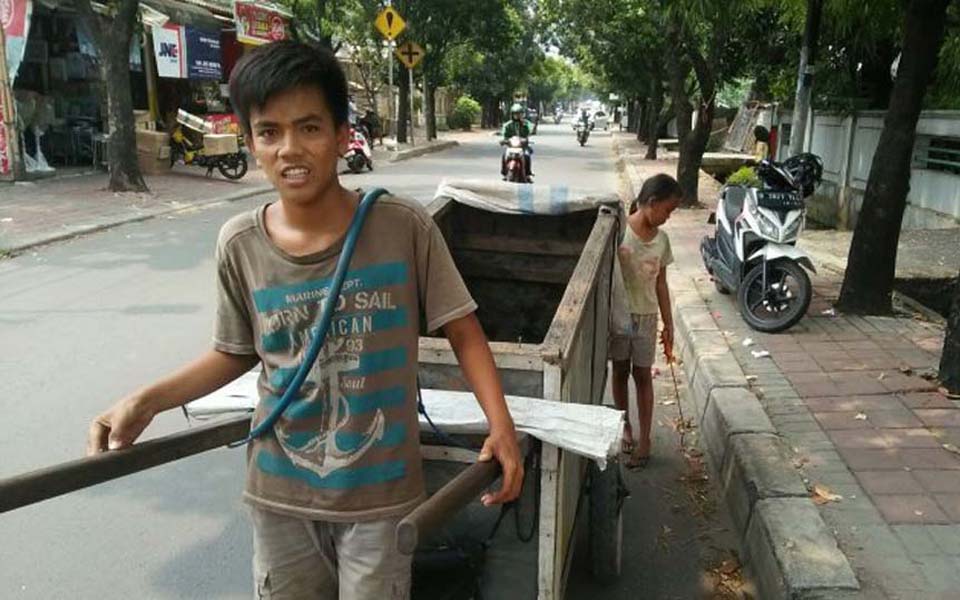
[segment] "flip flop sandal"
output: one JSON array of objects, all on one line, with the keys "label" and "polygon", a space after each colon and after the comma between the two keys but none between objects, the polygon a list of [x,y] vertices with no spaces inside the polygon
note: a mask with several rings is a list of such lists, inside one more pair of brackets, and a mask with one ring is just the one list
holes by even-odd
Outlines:
[{"label": "flip flop sandal", "polygon": [[632,454],[635,446],[633,440],[623,439],[621,442],[621,452],[628,455]]}]

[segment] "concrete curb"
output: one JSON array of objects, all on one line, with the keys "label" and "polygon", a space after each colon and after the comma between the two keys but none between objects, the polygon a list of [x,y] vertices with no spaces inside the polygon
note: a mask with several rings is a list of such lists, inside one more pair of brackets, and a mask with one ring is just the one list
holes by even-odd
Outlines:
[{"label": "concrete curb", "polygon": [[416,147],[398,152],[389,158],[387,162],[398,162],[431,153],[438,152],[459,146],[459,142],[455,140],[444,140],[436,143],[432,143],[424,146]]},{"label": "concrete curb", "polygon": [[51,234],[40,234],[36,238],[2,249],[7,255],[16,255],[30,249],[69,239],[102,231],[123,225],[151,220],[157,217],[195,208],[199,206],[209,206],[220,203],[237,201],[269,192],[274,188],[270,185],[264,185],[215,198],[200,205],[194,204],[173,207],[166,205],[145,211],[144,214],[111,218],[97,224],[74,227],[68,230]]},{"label": "concrete curb", "polygon": [[[676,333],[676,353],[681,359],[689,383],[690,395],[696,408],[695,423],[699,426],[705,453],[740,537],[745,567],[753,575],[761,599],[792,599],[823,598],[860,588],[850,565],[811,499],[810,494],[791,462],[789,452],[749,384],[727,341],[694,283],[672,272],[670,284],[674,297],[673,309]],[[613,145],[618,167],[628,193],[639,188],[642,181],[614,136]]]}]

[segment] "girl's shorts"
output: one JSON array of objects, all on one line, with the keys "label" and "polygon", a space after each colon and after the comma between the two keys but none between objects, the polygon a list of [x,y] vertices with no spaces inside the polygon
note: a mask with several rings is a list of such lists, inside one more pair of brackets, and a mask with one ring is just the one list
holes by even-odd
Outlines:
[{"label": "girl's shorts", "polygon": [[629,334],[615,334],[611,336],[608,351],[610,359],[616,361],[630,361],[635,367],[650,367],[654,364],[656,356],[658,315],[654,314],[631,314],[631,329]]}]

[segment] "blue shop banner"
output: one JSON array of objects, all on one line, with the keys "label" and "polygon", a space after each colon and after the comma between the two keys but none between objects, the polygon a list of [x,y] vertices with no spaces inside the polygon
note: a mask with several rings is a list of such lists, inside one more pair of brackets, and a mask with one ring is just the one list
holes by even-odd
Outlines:
[{"label": "blue shop banner", "polygon": [[187,63],[187,77],[191,79],[205,79],[220,80],[222,76],[221,56],[220,33],[203,30],[190,26],[185,26],[186,53]]}]

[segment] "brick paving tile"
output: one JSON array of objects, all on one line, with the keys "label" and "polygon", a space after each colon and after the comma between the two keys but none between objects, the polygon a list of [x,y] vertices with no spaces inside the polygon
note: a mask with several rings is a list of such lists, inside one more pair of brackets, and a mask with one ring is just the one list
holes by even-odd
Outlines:
[{"label": "brick paving tile", "polygon": [[784,374],[791,373],[813,373],[823,377],[823,369],[817,362],[811,359],[798,361],[786,361],[774,358],[775,363]]},{"label": "brick paving tile", "polygon": [[949,443],[960,448],[960,428],[931,428],[931,433],[939,440],[943,443]]},{"label": "brick paving tile", "polygon": [[839,342],[839,345],[845,350],[853,352],[858,352],[869,351],[882,352],[882,346],[875,341],[869,340],[858,339],[856,340]]},{"label": "brick paving tile", "polygon": [[922,428],[923,425],[907,408],[896,410],[885,410],[873,411],[866,413],[868,422],[875,427],[886,428]]},{"label": "brick paving tile", "polygon": [[911,408],[956,408],[956,405],[940,393],[933,392],[921,393],[914,392],[899,395],[905,405]]},{"label": "brick paving tile", "polygon": [[910,472],[890,470],[881,471],[853,471],[857,478],[864,489],[872,495],[883,494],[896,494],[919,493],[923,491],[921,484],[914,478]]},{"label": "brick paving tile", "polygon": [[906,375],[902,373],[886,373],[884,378],[879,382],[888,390],[896,393],[907,392],[916,392],[933,391],[937,389],[936,384],[919,377]]},{"label": "brick paving tile", "polygon": [[875,430],[888,442],[889,447],[898,448],[941,448],[941,443],[929,430],[921,428],[905,429],[889,429],[888,428]]},{"label": "brick paving tile", "polygon": [[925,408],[921,409],[915,409],[914,411],[918,418],[927,426],[942,427],[960,427],[960,409],[934,408],[930,409]]},{"label": "brick paving tile", "polygon": [[814,413],[814,416],[824,430],[837,430],[860,429],[872,428],[866,419],[860,420],[856,418],[857,412],[846,412],[820,412]]},{"label": "brick paving tile", "polygon": [[846,352],[839,342],[832,341],[801,341],[800,346],[807,352],[813,355],[828,354],[846,354]]},{"label": "brick paving tile", "polygon": [[898,448],[899,454],[902,464],[914,470],[921,469],[939,469],[960,470],[960,457],[942,449],[926,448]]},{"label": "brick paving tile", "polygon": [[911,473],[920,483],[926,491],[935,494],[960,494],[960,471],[930,470],[916,470]]},{"label": "brick paving tile", "polygon": [[830,382],[821,382],[817,383],[809,383],[795,384],[795,391],[802,397],[840,396],[844,395],[834,383]]},{"label": "brick paving tile", "polygon": [[792,385],[818,383],[822,383],[829,380],[823,372],[800,372],[798,373],[784,373],[784,376]]},{"label": "brick paving tile", "polygon": [[880,433],[880,430],[870,429],[863,429],[861,430],[832,430],[827,432],[829,436],[837,447],[841,449],[853,448],[876,449],[893,448],[887,436]]},{"label": "brick paving tile", "polygon": [[888,391],[877,378],[879,374],[868,371],[863,372],[839,372],[827,373],[828,377],[838,389],[840,395],[865,395],[882,394]]},{"label": "brick paving tile", "polygon": [[905,465],[902,454],[903,450],[888,448],[842,448],[838,447],[838,451],[850,469],[855,471],[862,470],[903,470]]},{"label": "brick paving tile", "polygon": [[941,509],[933,498],[925,495],[915,494],[908,495],[904,494],[892,495],[881,494],[872,496],[875,504],[888,523],[920,523],[947,524],[951,522],[947,515]]},{"label": "brick paving tile", "polygon": [[875,411],[890,410],[903,410],[903,405],[895,396],[885,395],[883,396],[858,396],[836,397],[811,397],[803,399],[805,403],[813,412],[836,412],[840,411],[853,412],[864,412],[868,414]]},{"label": "brick paving tile", "polygon": [[946,514],[955,522],[960,523],[960,493],[953,494],[935,494],[934,497],[937,502]]}]

